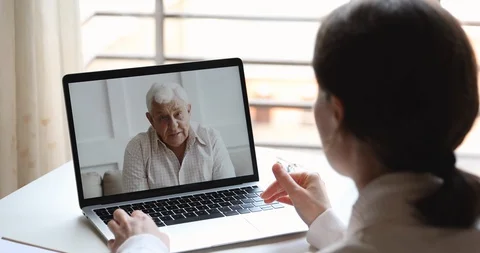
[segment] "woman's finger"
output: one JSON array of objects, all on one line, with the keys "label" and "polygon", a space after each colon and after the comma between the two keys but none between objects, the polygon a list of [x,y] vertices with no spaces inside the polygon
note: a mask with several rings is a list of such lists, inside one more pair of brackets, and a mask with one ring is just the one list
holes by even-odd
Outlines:
[{"label": "woman's finger", "polygon": [[130,217],[124,210],[119,208],[114,211],[113,216],[114,219],[119,225],[127,223]]},{"label": "woman's finger", "polygon": [[120,231],[120,227],[118,223],[114,220],[110,220],[107,225],[111,232],[116,236],[117,236],[118,231]]},{"label": "woman's finger", "polygon": [[290,197],[286,196],[284,196],[279,198],[278,197],[277,201],[285,204],[292,205],[293,205],[293,202]]},{"label": "woman's finger", "polygon": [[287,192],[286,191],[282,191],[278,193],[277,193],[270,197],[266,199],[264,199],[264,202],[269,203],[274,201],[281,197],[286,196],[287,196]]},{"label": "woman's finger", "polygon": [[131,217],[141,217],[146,216],[146,214],[140,210],[136,210],[132,212]]},{"label": "woman's finger", "polygon": [[108,248],[111,250],[115,242],[115,240],[114,239],[110,239],[107,243]]}]

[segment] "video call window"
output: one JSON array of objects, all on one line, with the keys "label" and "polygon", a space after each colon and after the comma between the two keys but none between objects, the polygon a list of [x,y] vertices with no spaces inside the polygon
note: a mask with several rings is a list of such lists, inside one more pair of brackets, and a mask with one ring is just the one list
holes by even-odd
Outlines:
[{"label": "video call window", "polygon": [[83,82],[69,83],[69,89],[84,198],[91,198],[208,181],[250,175],[254,175],[242,93],[238,67],[219,68]]}]

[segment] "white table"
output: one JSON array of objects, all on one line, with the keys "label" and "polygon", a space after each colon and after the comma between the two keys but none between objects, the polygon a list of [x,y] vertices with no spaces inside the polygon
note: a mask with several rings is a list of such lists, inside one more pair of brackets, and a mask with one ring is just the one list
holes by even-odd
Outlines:
[{"label": "white table", "polygon": [[[106,245],[100,236],[93,228],[82,214],[78,204],[75,183],[73,165],[71,161],[0,200],[0,235],[14,239],[46,247],[68,252],[108,252]],[[309,152],[288,152],[262,148],[257,148],[257,154],[261,184],[267,185],[274,180],[270,168],[278,156],[288,161],[302,164],[307,169],[314,169],[320,172],[326,184],[333,207],[345,222],[348,218],[351,206],[357,196],[353,184],[350,180],[338,175],[333,171],[320,151],[316,154]],[[198,252],[285,252],[303,252],[314,251],[305,240],[305,233],[301,233],[243,243],[204,250]]]}]

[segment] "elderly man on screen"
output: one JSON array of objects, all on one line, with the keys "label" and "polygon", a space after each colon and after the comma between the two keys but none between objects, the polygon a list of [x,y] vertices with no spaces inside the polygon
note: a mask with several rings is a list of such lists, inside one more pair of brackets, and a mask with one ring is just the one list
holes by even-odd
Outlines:
[{"label": "elderly man on screen", "polygon": [[146,116],[151,125],[146,132],[140,133],[129,142],[125,150],[123,172],[123,186],[125,192],[138,191],[157,188],[235,177],[235,171],[227,150],[218,131],[190,121],[191,107],[186,91],[177,83],[156,83],[151,86],[146,96],[146,103],[148,110]]}]

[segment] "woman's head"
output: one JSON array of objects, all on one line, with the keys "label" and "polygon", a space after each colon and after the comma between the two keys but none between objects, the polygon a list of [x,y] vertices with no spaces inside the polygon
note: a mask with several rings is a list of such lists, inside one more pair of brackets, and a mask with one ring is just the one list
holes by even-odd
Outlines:
[{"label": "woman's head", "polygon": [[[479,106],[477,82],[477,66],[473,50],[460,24],[447,12],[438,5],[427,1],[411,0],[356,0],[339,8],[326,18],[318,32],[313,61],[313,66],[319,86],[319,94],[315,108],[317,124],[325,146],[333,146],[332,150],[326,150],[334,167],[341,164],[342,145],[338,145],[338,136],[351,136],[366,149],[370,150],[377,160],[388,172],[405,171],[432,173],[446,180],[444,190],[458,184],[467,185],[463,177],[455,167],[454,151],[461,143],[472,126],[477,115]],[[457,226],[454,224],[438,224],[426,217],[426,221],[434,225]],[[465,188],[463,196],[474,193]],[[461,224],[470,223],[471,219]]]}]

